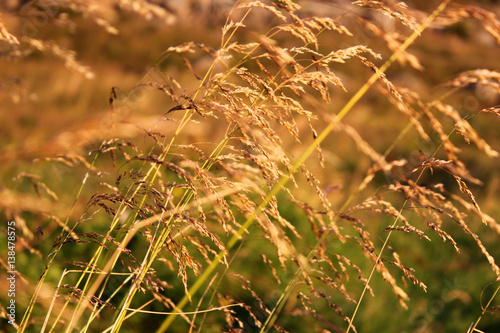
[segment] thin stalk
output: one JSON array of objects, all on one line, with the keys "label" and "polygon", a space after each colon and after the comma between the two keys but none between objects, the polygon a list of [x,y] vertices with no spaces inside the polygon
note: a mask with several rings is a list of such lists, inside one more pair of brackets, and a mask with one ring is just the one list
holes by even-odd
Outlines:
[{"label": "thin stalk", "polygon": [[[69,272],[68,270],[64,269],[63,273],[62,273],[59,281],[56,288],[52,299],[44,321],[43,325],[40,331],[40,332],[44,332],[47,324],[49,320],[50,314],[54,305],[55,301],[57,297],[57,294],[61,285],[65,275]],[[59,312],[62,313],[62,312],[63,311]]]},{"label": "thin stalk", "polygon": [[[24,314],[18,331],[20,333],[24,332],[27,326],[27,323],[30,317],[39,294],[48,272],[56,256],[59,252],[64,242],[64,239],[61,239],[58,246],[52,251],[52,255],[49,255],[49,259],[40,277],[27,309]],[[85,185],[88,179],[90,173],[97,159],[97,154],[88,169],[86,173],[69,212],[59,237],[63,238],[62,237],[67,226],[71,215],[73,211]]]},{"label": "thin stalk", "polygon": [[[428,26],[435,18],[447,5],[450,0],[445,0],[440,5],[408,39],[401,45],[397,51],[393,53],[389,59],[384,63],[376,73],[371,76],[368,80],[347,103],[344,107],[338,114],[335,120],[329,123],[329,124],[317,139],[321,142],[335,127],[337,122],[341,120],[353,107],[368,90],[385,72],[398,58]],[[284,297],[280,297],[276,306],[272,313],[267,319],[264,325],[261,329],[261,332],[267,332],[273,325],[276,320],[279,313],[284,305],[284,301],[287,299],[293,288],[292,289],[289,284],[285,290]],[[310,148],[299,159],[299,161],[305,161],[312,151]],[[298,278],[302,269],[300,266],[291,283],[294,284]],[[353,317],[349,323],[348,332],[352,325]],[[368,281],[362,294],[363,296],[367,288]],[[322,238],[326,237],[326,232],[325,234]],[[399,215],[395,222],[399,219]],[[358,302],[357,307],[358,307],[360,302]],[[313,146],[316,148],[317,144]],[[317,244],[318,244],[322,241],[320,240]],[[310,254],[314,252],[312,250]],[[386,244],[384,243],[384,248]]]},{"label": "thin stalk", "polygon": [[467,332],[473,332],[477,329],[476,328],[483,316],[486,312],[490,306],[496,296],[500,291],[500,285],[499,285],[489,300],[485,307],[484,306],[479,317],[469,329]]},{"label": "thin stalk", "polygon": [[[359,309],[362,300],[367,290],[369,283],[380,260],[383,252],[388,243],[390,237],[393,229],[391,229],[388,234],[385,240],[368,278],[365,284],[364,288],[351,318],[346,333],[348,333],[352,327],[354,319]],[[451,0],[445,0],[440,4],[419,28],[418,31],[414,32],[410,37],[401,47],[402,49],[405,45],[405,48],[409,46],[416,38],[422,32],[426,29],[439,14],[444,10]],[[401,209],[398,214],[392,226],[394,227],[400,219],[401,213],[406,204],[408,199],[405,199]],[[420,174],[418,180],[422,174],[424,170],[422,170]],[[400,53],[401,51],[397,52]]]},{"label": "thin stalk", "polygon": [[[126,310],[129,306],[137,290],[137,286],[141,283],[144,277],[163,245],[171,230],[170,226],[175,221],[172,214],[153,247],[153,249],[150,253],[151,246],[148,250],[148,253],[145,255],[141,269],[135,283],[130,288],[124,304],[113,326],[113,332],[118,332],[126,315]],[[182,120],[168,146],[162,152],[162,153],[158,159],[163,161],[166,157],[172,146],[175,139],[192,117],[192,113],[185,112]],[[207,81],[215,66],[217,59],[215,59],[212,63],[195,93],[192,99],[195,100],[197,95],[200,91],[206,81]],[[193,195],[192,191],[188,190],[183,195],[177,206],[179,212],[188,204]],[[150,170],[155,167],[155,172],[151,183],[155,180],[159,172],[159,166],[153,166]],[[237,29],[233,29],[232,33],[226,41],[222,43],[225,48]],[[220,154],[227,141],[216,150],[216,155]],[[250,7],[243,16],[242,21],[247,17],[251,10]],[[201,168],[206,168],[207,164],[211,165],[210,160],[205,162]],[[118,256],[114,259],[117,260]]]}]

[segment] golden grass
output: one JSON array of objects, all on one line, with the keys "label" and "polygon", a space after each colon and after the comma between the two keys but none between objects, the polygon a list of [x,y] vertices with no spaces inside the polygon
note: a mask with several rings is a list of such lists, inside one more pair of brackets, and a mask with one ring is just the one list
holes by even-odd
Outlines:
[{"label": "golden grass", "polygon": [[[429,282],[421,280],[419,269],[407,266],[407,250],[396,245],[394,238],[414,235],[411,242],[430,242],[439,238],[459,253],[461,246],[456,230],[473,242],[498,281],[500,274],[494,254],[476,230],[472,214],[498,236],[500,228],[495,219],[480,208],[481,201],[473,191],[487,181],[469,170],[461,151],[474,145],[483,160],[499,158],[494,146],[472,124],[475,117],[499,115],[498,107],[489,105],[465,114],[453,98],[458,91],[489,88],[498,95],[500,74],[492,69],[472,69],[441,81],[442,96],[430,98],[393,82],[391,68],[401,66],[403,74],[424,75],[426,66],[411,49],[417,39],[431,38],[427,29],[443,31],[468,19],[476,19],[498,43],[500,24],[492,12],[472,5],[462,6],[443,0],[435,10],[427,12],[391,1],[355,1],[350,5],[335,7],[342,15],[306,16],[308,3],[237,1],[229,12],[218,47],[193,41],[166,48],[157,62],[123,98],[117,88],[109,86],[109,110],[96,112],[93,118],[38,144],[3,148],[0,160],[11,165],[21,158],[34,160],[33,171],[18,170],[12,179],[13,189],[1,190],[0,205],[7,219],[16,221],[19,244],[43,260],[40,276],[18,266],[18,277],[34,288],[21,320],[16,319],[17,331],[125,331],[153,320],[157,332],[206,330],[282,332],[305,329],[310,322],[315,331],[356,331],[358,311],[364,307],[366,291],[377,298],[374,282],[378,273],[402,308],[409,308],[409,283],[427,292]],[[105,34],[120,34],[119,16],[128,11],[146,20],[173,24],[180,16],[150,2],[115,1],[113,6],[92,2],[55,1],[49,8],[43,1],[22,7],[16,14],[27,19],[44,14],[48,21],[69,26],[81,15],[89,17]],[[99,80],[99,73],[77,60],[78,54],[56,42],[37,37],[17,34],[0,21],[0,40],[4,41],[5,54],[20,61],[30,53],[55,56],[64,66],[90,80]],[[392,119],[404,120],[381,151],[367,129],[349,123],[362,99],[381,101],[374,104],[400,113]],[[339,186],[342,158],[356,161],[356,182]],[[72,196],[65,195],[44,167],[57,165],[61,179],[70,181]],[[353,69],[366,79],[353,91],[348,74]],[[366,38],[379,40],[380,51],[357,42]],[[186,68],[179,79],[164,70],[165,66]],[[271,303],[265,294],[265,289],[276,291]],[[380,110],[368,108],[369,122]],[[50,242],[43,252],[37,249],[39,242]],[[308,324],[293,327],[296,316]],[[83,169],[80,181],[70,170]],[[412,152],[395,158],[401,147]],[[171,324],[177,319],[186,322],[177,329]],[[255,236],[263,248],[251,248]],[[35,195],[26,193],[25,188],[33,188]]]}]

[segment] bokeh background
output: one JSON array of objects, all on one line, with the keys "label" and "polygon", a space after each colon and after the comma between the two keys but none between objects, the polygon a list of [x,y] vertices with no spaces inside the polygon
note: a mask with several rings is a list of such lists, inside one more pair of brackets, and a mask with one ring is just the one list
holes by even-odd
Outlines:
[{"label": "bokeh background", "polygon": [[[150,129],[171,136],[176,127],[176,121],[162,121],[165,112],[176,105],[154,86],[136,86],[148,82],[179,82],[179,90],[189,95],[197,88],[200,79],[211,64],[212,58],[203,52],[188,55],[193,70],[189,70],[181,57],[164,57],[164,50],[191,41],[215,50],[221,46],[221,31],[235,2],[230,0],[166,1],[109,1],[12,1],[0,2],[1,19],[5,29],[18,38],[20,45],[0,41],[0,205],[2,221],[16,219],[21,240],[17,244],[17,267],[24,277],[18,280],[18,316],[22,314],[60,227],[57,223],[48,223],[48,215],[64,219],[71,213],[76,220],[91,196],[99,187],[99,179],[93,178],[73,211],[69,211],[88,166],[88,154],[104,140],[120,137],[146,147],[152,143],[142,129]],[[406,310],[400,307],[388,285],[377,275],[371,283],[376,296],[364,299],[357,322],[358,332],[464,332],[480,314],[482,306],[495,290],[494,275],[488,263],[471,238],[450,224],[449,231],[462,250],[458,255],[451,245],[435,237],[430,243],[406,236],[392,238],[391,246],[407,258],[406,265],[416,268],[418,277],[429,287],[427,293],[409,283],[406,289],[411,299]],[[421,69],[397,62],[387,71],[387,77],[397,85],[407,87],[429,99],[438,98],[451,90],[445,84],[465,71],[475,69],[500,70],[500,50],[497,40],[483,28],[479,20],[469,19],[443,28],[435,27],[424,32],[408,50],[420,61]],[[371,14],[351,5],[349,1],[318,1],[300,1],[303,15],[325,15],[335,18],[352,29],[353,39],[325,33],[319,48],[335,49],[358,44],[370,46],[385,59],[392,53],[385,42],[368,32],[356,22],[365,15],[376,15],[372,19],[389,32],[409,34],[400,24],[382,15]],[[309,163],[323,183],[337,188],[332,202],[341,204],[362,179],[372,161],[361,155],[355,144],[341,133],[334,133],[322,146],[329,168],[320,170],[314,157]],[[406,121],[374,87],[345,119],[380,153],[391,146]],[[500,159],[490,158],[464,143],[462,157],[472,174],[484,183],[480,186],[472,185],[471,189],[484,212],[499,221]],[[279,295],[280,290],[268,290],[267,277],[259,273],[267,268],[251,254],[260,250],[272,257],[273,251],[258,232],[249,237],[241,258],[249,258],[233,265],[252,283],[252,288],[270,305]],[[347,90],[332,89],[331,104],[321,106],[336,113],[372,73],[354,60],[339,68],[338,74]],[[453,105],[464,114],[500,104],[498,90],[472,85],[453,94]],[[215,120],[201,121],[184,129],[185,142],[200,143],[222,137],[226,129]],[[471,124],[494,149],[500,150],[500,118],[485,114],[471,119]],[[410,158],[421,150],[431,151],[437,148],[437,143],[419,142],[416,133],[410,133],[391,154],[389,159]],[[267,32],[274,22],[270,15],[248,17],[246,28],[238,30],[236,40],[247,41]],[[468,221],[472,231],[478,234],[492,255],[500,260],[499,237],[472,215]],[[124,332],[140,331],[147,325],[158,326],[150,317],[139,316],[127,322]],[[383,237],[382,229],[391,223],[388,218],[367,214],[371,233]],[[484,332],[500,331],[499,313],[486,315],[479,327]],[[500,5],[495,1],[461,1],[500,15]],[[407,1],[409,6],[429,12],[438,4],[434,1]],[[291,321],[283,325],[290,332],[305,332],[308,323]],[[78,247],[71,247],[58,259],[62,261],[85,255]],[[183,288],[172,273],[173,299],[182,296]],[[285,150],[298,157],[302,150],[292,142],[285,142]],[[293,222],[298,215],[297,208],[291,205],[282,214]],[[94,223],[83,227],[85,232],[102,231],[106,226]],[[97,167],[106,170],[114,163],[112,158],[98,162]],[[109,99],[112,87],[116,90],[115,111],[111,111]],[[358,265],[365,272],[371,264],[366,258],[359,258]],[[381,176],[375,180],[371,192],[388,182]],[[48,280],[55,285],[62,271],[53,270]],[[2,275],[0,301],[4,304],[6,281]],[[354,307],[340,298],[340,305],[348,314]],[[351,249],[339,244],[338,251],[349,258]],[[361,282],[353,280],[347,285],[361,291]],[[44,237],[37,237],[36,228],[39,224],[44,230]],[[2,317],[1,330],[11,330]],[[307,229],[307,225],[297,220],[298,227]],[[34,43],[34,39],[47,42],[41,46]],[[223,328],[215,325],[210,330],[215,332]],[[311,142],[313,138],[304,136],[304,143]],[[183,332],[186,328],[181,325],[175,331]],[[5,253],[4,238],[0,249]],[[444,176],[442,182],[453,182]],[[235,20],[241,13],[233,13]],[[317,126],[322,128],[320,116]],[[279,40],[285,46],[288,40]]]}]

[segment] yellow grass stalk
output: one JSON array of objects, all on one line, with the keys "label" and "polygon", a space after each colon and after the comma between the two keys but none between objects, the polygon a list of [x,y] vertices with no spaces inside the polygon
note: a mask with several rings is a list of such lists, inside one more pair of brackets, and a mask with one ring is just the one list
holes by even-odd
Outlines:
[{"label": "yellow grass stalk", "polygon": [[[226,245],[226,250],[229,251],[241,238],[246,233],[257,217],[274,197],[280,192],[293,175],[324,140],[337,125],[337,121],[342,120],[347,114],[375,82],[384,76],[384,73],[389,67],[414,41],[432,22],[447,6],[450,0],[444,0],[411,36],[391,56],[369,79],[344,106],[337,115],[336,120],[329,123],[327,127],[320,133],[314,141],[298,159],[294,164],[288,175],[281,178],[278,183],[268,193],[263,201]],[[157,331],[157,333],[165,332],[176,318],[175,314],[181,312],[183,308],[189,301],[191,295],[194,295],[210,276],[226,254],[220,251],[217,256],[192,286],[189,291],[176,306],[174,313],[166,319]],[[260,331],[266,331],[270,329],[277,317],[277,314],[284,304],[285,297],[281,297],[275,310],[268,318],[264,326]],[[351,324],[355,316],[355,312],[351,320]]]}]

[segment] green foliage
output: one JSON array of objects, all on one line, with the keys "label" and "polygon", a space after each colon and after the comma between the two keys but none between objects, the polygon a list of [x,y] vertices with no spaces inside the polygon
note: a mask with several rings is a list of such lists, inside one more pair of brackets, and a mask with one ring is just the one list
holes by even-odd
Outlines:
[{"label": "green foliage", "polygon": [[[33,1],[18,8],[4,8],[0,29],[5,69],[3,102],[16,116],[0,124],[9,137],[1,140],[2,184],[0,203],[6,221],[16,222],[17,313],[14,327],[21,332],[41,331],[134,332],[147,328],[159,332],[247,332],[356,331],[361,332],[466,331],[474,321],[482,331],[498,331],[495,302],[500,270],[495,261],[498,256],[498,160],[497,105],[500,86],[497,57],[476,58],[498,46],[500,26],[489,5],[459,5],[445,0],[436,8],[415,8],[391,1],[341,1],[329,5],[306,1],[238,1],[211,11],[202,4],[174,9],[147,2]],[[9,296],[2,294],[0,312],[7,319]],[[458,44],[471,55],[469,61]]]}]

